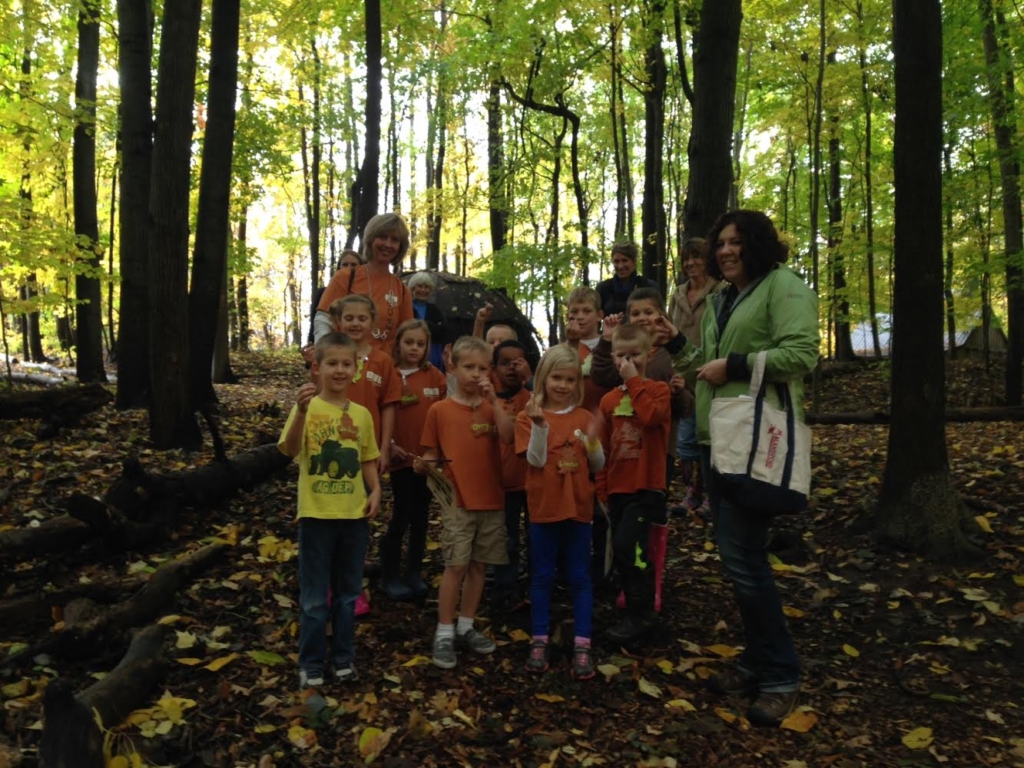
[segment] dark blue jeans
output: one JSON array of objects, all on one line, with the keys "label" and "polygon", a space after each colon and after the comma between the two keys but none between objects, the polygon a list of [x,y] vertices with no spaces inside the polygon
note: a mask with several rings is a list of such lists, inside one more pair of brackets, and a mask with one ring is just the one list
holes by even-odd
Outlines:
[{"label": "dark blue jeans", "polygon": [[710,467],[710,447],[702,445],[702,468],[710,502],[715,539],[725,573],[730,578],[744,628],[745,649],[738,659],[738,666],[758,676],[760,690],[765,693],[791,692],[799,688],[801,669],[782,608],[782,603],[767,556],[766,546],[769,540],[772,516],[755,508],[740,507],[728,501],[716,487]]},{"label": "dark blue jeans", "polygon": [[[323,671],[327,650],[326,628],[328,619],[332,621],[332,640],[331,657],[336,667],[346,665],[354,661],[355,627],[354,605],[362,589],[364,562],[368,541],[368,522],[365,518],[348,520],[328,520],[303,517],[299,522],[299,579],[300,595],[299,666],[312,676]],[[328,605],[328,589],[333,593],[332,603]]]},{"label": "dark blue jeans", "polygon": [[529,528],[530,548],[532,563],[530,598],[532,634],[536,636],[549,634],[551,594],[560,555],[564,566],[566,578],[571,588],[573,597],[573,612],[576,636],[590,639],[592,631],[593,596],[590,574],[591,524],[573,520],[563,520],[550,523],[530,523]]}]

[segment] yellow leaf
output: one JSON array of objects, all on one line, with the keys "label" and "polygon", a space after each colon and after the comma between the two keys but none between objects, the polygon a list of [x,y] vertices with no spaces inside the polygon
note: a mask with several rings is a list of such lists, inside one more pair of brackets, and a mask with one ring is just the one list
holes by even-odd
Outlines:
[{"label": "yellow leaf", "polygon": [[714,654],[723,658],[731,658],[739,655],[740,651],[736,648],[723,644],[714,644],[716,645],[707,646],[706,650]]},{"label": "yellow leaf", "polygon": [[110,759],[107,763],[106,768],[131,768],[128,758],[124,756],[119,755]]},{"label": "yellow leaf", "polygon": [[860,653],[858,649],[848,644],[844,644],[842,647],[843,652],[849,656],[855,658],[859,657]]},{"label": "yellow leaf", "polygon": [[681,709],[685,711],[696,711],[696,708],[688,701],[684,699],[677,699],[667,702],[665,706],[668,708],[677,709]]},{"label": "yellow leaf", "polygon": [[554,694],[538,693],[534,695],[538,699],[550,703],[556,703],[565,701],[564,697],[560,695]]},{"label": "yellow leaf", "polygon": [[1013,578],[1014,583],[1019,587],[1024,587],[1024,575],[1014,575]]},{"label": "yellow leaf", "polygon": [[520,629],[513,629],[509,634],[510,639],[516,642],[524,642],[530,640],[530,636],[524,631]]},{"label": "yellow leaf", "polygon": [[182,617],[176,614],[169,614],[171,615],[166,615],[160,618],[157,623],[164,626],[173,624],[179,621],[181,621]]},{"label": "yellow leaf", "polygon": [[288,731],[288,741],[300,749],[307,749],[317,744],[317,737],[315,731],[303,727],[297,724],[291,726]]},{"label": "yellow leaf", "polygon": [[657,662],[657,667],[665,674],[670,674],[674,672],[674,665],[669,660],[663,659]]},{"label": "yellow leaf", "polygon": [[478,676],[482,676],[486,674],[486,672],[483,668],[479,667],[473,667],[471,671]]},{"label": "yellow leaf", "polygon": [[609,679],[620,672],[622,670],[617,666],[609,663],[598,665],[597,670],[607,678]]},{"label": "yellow leaf", "polygon": [[715,714],[726,722],[731,724],[736,721],[737,717],[735,714],[725,709],[717,706],[714,710]]},{"label": "yellow leaf", "polygon": [[639,690],[643,693],[654,698],[660,698],[661,694],[661,689],[649,681],[642,677],[641,677],[638,683]]},{"label": "yellow leaf", "polygon": [[129,759],[131,764],[131,768],[143,768],[143,762],[141,756],[138,752],[133,752],[129,755]]},{"label": "yellow leaf", "polygon": [[833,488],[815,488],[815,494],[819,496],[825,497],[829,497],[837,493],[837,489]]},{"label": "yellow leaf", "polygon": [[783,606],[783,613],[787,616],[793,618],[802,618],[806,615],[804,611],[800,609],[790,606]]},{"label": "yellow leaf", "polygon": [[268,733],[276,731],[277,726],[270,724],[259,724],[254,728],[254,732],[258,734]]},{"label": "yellow leaf", "polygon": [[212,672],[216,672],[239,657],[239,653],[230,653],[232,654],[216,659],[205,666],[204,668]]},{"label": "yellow leaf", "polygon": [[694,670],[697,676],[702,680],[706,680],[714,674],[713,670],[708,667],[704,666],[697,666]]},{"label": "yellow leaf", "polygon": [[196,702],[190,699],[179,697],[175,697],[165,693],[163,697],[157,701],[157,705],[171,722],[175,724],[183,722],[182,712],[186,709],[196,707]]},{"label": "yellow leaf", "polygon": [[202,659],[198,658],[188,657],[174,659],[176,662],[188,666],[194,666],[202,663]]},{"label": "yellow leaf", "polygon": [[974,519],[975,521],[982,530],[987,533],[994,533],[990,523],[988,519],[985,515],[977,515]]},{"label": "yellow leaf", "polygon": [[782,728],[802,733],[806,733],[816,724],[818,719],[816,714],[811,711],[806,711],[798,710],[793,712],[784,719],[781,724]]},{"label": "yellow leaf", "polygon": [[170,733],[174,726],[174,724],[169,720],[161,720],[156,725],[154,732],[159,735],[166,735]]},{"label": "yellow leaf", "polygon": [[931,728],[923,727],[919,727],[904,735],[901,740],[904,745],[910,749],[917,750],[925,749],[931,745],[933,741],[933,733]]},{"label": "yellow leaf", "polygon": [[175,648],[184,650],[192,648],[197,643],[197,638],[195,634],[187,631],[176,631],[177,639],[175,644]]},{"label": "yellow leaf", "polygon": [[714,550],[714,543],[710,541],[705,541],[703,546],[704,546],[705,551],[709,552]]},{"label": "yellow leaf", "polygon": [[402,667],[412,667],[431,663],[431,659],[424,655],[417,655],[403,663]]}]

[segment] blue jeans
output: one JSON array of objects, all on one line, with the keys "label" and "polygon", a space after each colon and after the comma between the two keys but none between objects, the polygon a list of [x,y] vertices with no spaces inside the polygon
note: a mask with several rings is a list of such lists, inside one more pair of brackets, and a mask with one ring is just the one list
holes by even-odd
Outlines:
[{"label": "blue jeans", "polygon": [[678,459],[685,461],[700,461],[701,457],[701,453],[700,446],[696,437],[696,416],[694,414],[688,417],[680,419],[678,423],[677,454]]},{"label": "blue jeans", "polygon": [[702,446],[702,466],[711,508],[715,539],[725,572],[732,582],[734,595],[743,622],[745,647],[738,660],[738,667],[757,675],[761,692],[768,693],[792,692],[799,688],[801,669],[783,611],[780,597],[766,552],[772,516],[754,508],[740,507],[726,500],[716,487],[710,467],[710,447]]},{"label": "blue jeans", "polygon": [[573,612],[576,636],[590,639],[592,632],[593,595],[590,575],[591,525],[577,520],[563,520],[550,523],[530,523],[529,528],[530,547],[532,562],[531,587],[530,593],[532,634],[536,636],[549,634],[551,593],[560,554],[563,559],[565,574],[573,594]]},{"label": "blue jeans", "polygon": [[[327,651],[326,626],[329,617],[332,623],[332,659],[336,667],[347,665],[354,660],[355,628],[354,605],[362,589],[364,562],[369,537],[368,521],[364,518],[350,520],[303,518],[299,520],[299,581],[300,593],[299,666],[312,676],[322,672]],[[333,593],[332,603],[328,605],[328,589]]]}]

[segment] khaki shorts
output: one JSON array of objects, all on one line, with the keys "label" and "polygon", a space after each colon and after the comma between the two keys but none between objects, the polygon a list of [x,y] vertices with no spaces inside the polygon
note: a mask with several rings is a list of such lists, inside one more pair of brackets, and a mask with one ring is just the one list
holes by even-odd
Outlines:
[{"label": "khaki shorts", "polygon": [[464,566],[473,561],[494,565],[504,565],[508,563],[507,538],[504,510],[468,511],[460,507],[453,506],[442,508],[442,526],[441,543],[445,566]]}]

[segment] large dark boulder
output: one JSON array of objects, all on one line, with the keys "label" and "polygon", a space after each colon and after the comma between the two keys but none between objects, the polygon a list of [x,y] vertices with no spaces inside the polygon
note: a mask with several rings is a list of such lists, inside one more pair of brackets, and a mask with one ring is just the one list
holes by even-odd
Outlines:
[{"label": "large dark boulder", "polygon": [[[532,323],[507,295],[503,289],[490,288],[476,278],[463,277],[443,271],[422,270],[434,279],[435,291],[431,298],[444,315],[448,332],[448,338],[451,342],[463,335],[471,335],[477,311],[487,303],[493,305],[493,314],[489,324],[503,323],[515,328],[519,339],[526,347],[528,359],[535,368],[540,355],[537,332]],[[402,273],[402,279],[406,281],[416,272]]]}]

